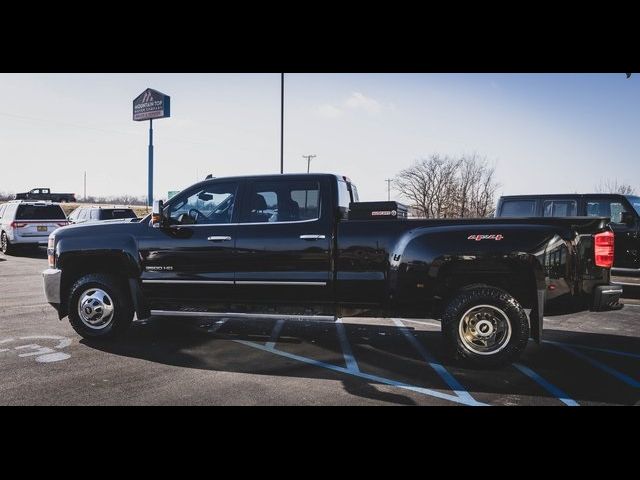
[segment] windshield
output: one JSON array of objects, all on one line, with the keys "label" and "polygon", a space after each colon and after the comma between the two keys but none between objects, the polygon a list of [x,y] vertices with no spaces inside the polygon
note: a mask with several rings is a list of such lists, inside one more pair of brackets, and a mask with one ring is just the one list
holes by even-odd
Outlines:
[{"label": "windshield", "polygon": [[640,197],[634,196],[627,196],[627,198],[631,204],[634,208],[637,214],[640,215]]}]

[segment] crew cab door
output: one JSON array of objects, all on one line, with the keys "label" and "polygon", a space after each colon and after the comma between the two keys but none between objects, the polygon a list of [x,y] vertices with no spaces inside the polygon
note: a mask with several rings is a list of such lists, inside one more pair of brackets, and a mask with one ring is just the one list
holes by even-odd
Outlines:
[{"label": "crew cab door", "polygon": [[640,240],[638,237],[639,224],[637,216],[633,224],[627,224],[622,222],[622,212],[628,212],[635,213],[632,207],[622,198],[618,196],[614,197],[585,197],[586,216],[605,216],[611,218],[611,226],[615,234],[614,257],[614,268],[629,268],[636,269],[640,268]]},{"label": "crew cab door", "polygon": [[196,185],[173,198],[166,204],[165,213],[169,218],[169,226],[158,228],[149,227],[146,235],[138,241],[142,264],[142,286],[145,296],[150,299],[152,309],[178,309],[182,307],[196,305],[205,309],[209,305],[224,303],[231,300],[234,295],[235,227],[233,223],[238,182],[224,181]]},{"label": "crew cab door", "polygon": [[313,177],[303,175],[272,179],[248,181],[243,185],[242,200],[236,233],[236,285],[238,297],[249,303],[310,305],[331,302],[333,298],[331,270],[332,236],[331,188],[329,177]]}]

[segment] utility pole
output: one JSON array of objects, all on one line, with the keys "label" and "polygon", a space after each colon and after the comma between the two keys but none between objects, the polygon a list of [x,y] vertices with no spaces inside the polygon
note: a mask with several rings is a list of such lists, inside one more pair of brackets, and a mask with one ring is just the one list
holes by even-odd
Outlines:
[{"label": "utility pole", "polygon": [[392,179],[385,179],[388,185],[388,199],[390,202],[390,190],[391,182],[394,180]]},{"label": "utility pole", "polygon": [[86,193],[86,171],[84,171],[84,193],[83,198],[85,203],[87,198]]},{"label": "utility pole", "polygon": [[302,155],[302,157],[307,159],[308,168],[307,169],[307,173],[310,173],[310,164],[311,160],[317,156],[318,155]]},{"label": "utility pole", "polygon": [[280,173],[283,174],[284,152],[283,154],[284,131],[284,73],[281,73],[281,148],[280,169]]}]

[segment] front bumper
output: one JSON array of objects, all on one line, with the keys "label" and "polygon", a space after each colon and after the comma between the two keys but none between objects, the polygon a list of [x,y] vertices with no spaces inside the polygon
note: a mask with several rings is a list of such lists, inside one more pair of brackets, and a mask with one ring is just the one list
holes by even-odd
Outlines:
[{"label": "front bumper", "polygon": [[609,285],[602,285],[594,288],[593,299],[593,310],[597,311],[610,310],[615,310],[623,308],[623,305],[618,302],[623,292],[623,288],[621,285],[611,284]]},{"label": "front bumper", "polygon": [[62,270],[50,268],[42,271],[44,291],[47,302],[57,307],[61,303],[60,292]]}]

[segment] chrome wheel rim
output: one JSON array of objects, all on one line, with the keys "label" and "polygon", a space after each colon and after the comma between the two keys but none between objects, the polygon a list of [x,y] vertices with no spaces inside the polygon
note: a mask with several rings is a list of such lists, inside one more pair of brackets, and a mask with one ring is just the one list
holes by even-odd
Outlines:
[{"label": "chrome wheel rim", "polygon": [[105,291],[98,288],[91,288],[86,290],[80,295],[78,303],[78,313],[80,318],[84,325],[92,329],[98,330],[106,328],[110,324],[113,319],[115,310],[113,302],[111,298]]},{"label": "chrome wheel rim", "polygon": [[478,305],[469,309],[462,315],[459,325],[459,336],[466,348],[475,353],[481,355],[492,355],[497,353],[506,347],[511,337],[512,331],[510,320],[504,311],[492,305]]}]

